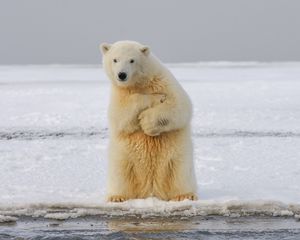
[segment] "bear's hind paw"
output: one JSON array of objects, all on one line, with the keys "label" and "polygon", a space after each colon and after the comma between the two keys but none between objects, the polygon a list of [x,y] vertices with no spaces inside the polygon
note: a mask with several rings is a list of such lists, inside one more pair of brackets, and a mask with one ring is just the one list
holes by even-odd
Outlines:
[{"label": "bear's hind paw", "polygon": [[186,194],[182,194],[178,195],[171,199],[173,201],[182,201],[186,199],[191,200],[196,200],[198,199],[196,194],[192,193],[188,193]]},{"label": "bear's hind paw", "polygon": [[108,199],[109,202],[122,202],[126,201],[126,198],[120,195],[111,195],[113,196],[109,196]]}]

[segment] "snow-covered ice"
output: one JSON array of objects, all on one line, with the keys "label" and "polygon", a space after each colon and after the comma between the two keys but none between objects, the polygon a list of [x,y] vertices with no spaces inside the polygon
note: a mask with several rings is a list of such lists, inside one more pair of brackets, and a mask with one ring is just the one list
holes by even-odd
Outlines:
[{"label": "snow-covered ice", "polygon": [[105,203],[104,199],[107,161],[106,150],[108,138],[106,113],[109,95],[109,82],[100,66],[0,66],[0,218],[11,221],[16,217],[27,215],[61,219],[95,214],[114,215],[130,215],[134,214],[155,215],[208,215],[212,214],[230,216],[263,214],[271,216],[300,216],[300,63],[196,63],[170,65],[171,70],[179,80],[191,97],[194,106],[193,129],[193,137],[195,152],[195,163],[200,201],[165,202],[152,198],[144,200],[134,200],[119,204]]}]

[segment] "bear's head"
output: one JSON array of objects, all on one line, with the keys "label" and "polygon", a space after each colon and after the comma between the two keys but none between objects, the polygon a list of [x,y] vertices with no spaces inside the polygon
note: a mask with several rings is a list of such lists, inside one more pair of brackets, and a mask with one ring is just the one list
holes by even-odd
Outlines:
[{"label": "bear's head", "polygon": [[120,41],[113,44],[104,43],[99,46],[103,55],[103,66],[107,74],[112,82],[118,86],[123,87],[130,87],[134,86],[138,84],[143,84],[143,81],[146,81],[144,76],[147,76],[147,69],[149,58],[150,51],[148,47],[141,44],[137,42],[129,41]]}]

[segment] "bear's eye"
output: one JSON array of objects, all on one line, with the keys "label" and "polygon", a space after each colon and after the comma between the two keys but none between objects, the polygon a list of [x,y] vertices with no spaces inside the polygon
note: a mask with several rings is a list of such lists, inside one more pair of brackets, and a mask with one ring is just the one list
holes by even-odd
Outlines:
[{"label": "bear's eye", "polygon": [[134,59],[132,59],[131,58],[130,63],[134,63]]},{"label": "bear's eye", "polygon": [[117,59],[113,59],[113,62],[116,63],[117,63]]}]

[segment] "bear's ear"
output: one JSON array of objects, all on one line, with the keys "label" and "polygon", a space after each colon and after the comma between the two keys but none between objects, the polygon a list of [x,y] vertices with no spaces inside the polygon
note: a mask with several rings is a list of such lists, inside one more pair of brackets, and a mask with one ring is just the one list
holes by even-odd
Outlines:
[{"label": "bear's ear", "polygon": [[140,50],[141,52],[147,56],[147,54],[148,56],[150,52],[150,48],[147,46],[143,46]]},{"label": "bear's ear", "polygon": [[111,44],[105,43],[103,43],[100,45],[100,49],[103,54],[107,53],[111,47]]}]

